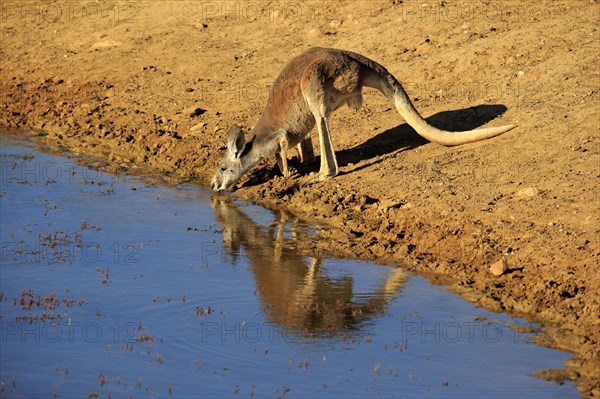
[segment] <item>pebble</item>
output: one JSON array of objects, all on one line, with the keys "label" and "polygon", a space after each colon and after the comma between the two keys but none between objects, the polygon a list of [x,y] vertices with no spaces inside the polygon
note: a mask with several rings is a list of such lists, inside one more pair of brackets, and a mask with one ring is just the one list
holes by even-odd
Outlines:
[{"label": "pebble", "polygon": [[340,20],[331,20],[328,25],[329,25],[330,28],[338,28],[342,25],[342,21]]},{"label": "pebble", "polygon": [[403,203],[404,202],[400,201],[386,199],[382,201],[379,205],[381,209],[386,210],[393,208],[398,208],[402,207]]},{"label": "pebble", "polygon": [[527,187],[517,191],[514,195],[514,199],[520,199],[527,198],[535,196],[539,194],[539,190],[535,187]]},{"label": "pebble", "polygon": [[322,36],[322,34],[320,30],[316,28],[313,29],[312,29],[308,32],[308,36],[311,37],[317,37]]},{"label": "pebble", "polygon": [[497,276],[501,276],[502,275],[506,272],[508,268],[506,262],[505,263],[502,259],[490,265],[490,271],[493,275]]},{"label": "pebble", "polygon": [[206,110],[200,107],[196,106],[190,106],[192,107],[188,107],[183,110],[183,114],[190,117],[194,117],[199,116],[205,113],[207,111]]},{"label": "pebble", "polygon": [[190,128],[190,132],[193,132],[198,131],[204,128],[207,124],[206,122],[202,122],[200,123],[195,125]]},{"label": "pebble", "polygon": [[111,48],[116,47],[122,45],[122,42],[116,41],[111,39],[107,39],[107,40],[100,41],[95,43],[91,46],[91,50],[99,50]]}]

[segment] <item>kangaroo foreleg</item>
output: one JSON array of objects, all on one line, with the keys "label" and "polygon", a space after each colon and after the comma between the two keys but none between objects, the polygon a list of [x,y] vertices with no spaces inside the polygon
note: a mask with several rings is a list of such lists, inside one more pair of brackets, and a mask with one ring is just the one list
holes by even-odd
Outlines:
[{"label": "kangaroo foreleg", "polygon": [[287,156],[288,144],[287,138],[281,138],[279,142],[279,150],[276,154],[276,160],[279,168],[281,172],[286,178],[290,176],[290,172],[288,164]]},{"label": "kangaroo foreleg", "polygon": [[310,163],[314,161],[314,152],[311,137],[309,133],[297,146],[298,151],[299,155],[299,159],[301,163]]}]

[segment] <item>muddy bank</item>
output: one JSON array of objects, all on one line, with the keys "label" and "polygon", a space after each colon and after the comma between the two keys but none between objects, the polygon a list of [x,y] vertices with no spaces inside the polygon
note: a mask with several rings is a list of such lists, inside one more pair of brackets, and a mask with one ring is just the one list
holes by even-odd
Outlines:
[{"label": "muddy bank", "polygon": [[[56,2],[62,13],[50,14],[45,3],[30,2],[26,10],[16,5],[4,11],[2,24],[0,125],[30,129],[46,145],[93,157],[111,169],[120,168],[206,182],[225,150],[225,131],[232,122],[248,127],[256,121],[272,81],[290,57],[313,45],[353,49],[382,63],[402,82],[421,113],[437,126],[452,130],[517,123],[519,128],[492,140],[448,149],[419,139],[379,93],[367,91],[360,111],[338,110],[330,124],[342,174],[336,178],[315,186],[297,188],[300,177],[317,166],[292,164],[299,172],[289,179],[280,177],[272,159],[262,162],[241,184],[236,194],[272,207],[285,207],[306,218],[335,228],[322,231],[321,250],[374,260],[401,262],[449,286],[477,304],[545,323],[545,344],[573,351],[577,356],[566,364],[584,396],[599,397],[600,281],[598,263],[600,252],[597,189],[599,175],[599,45],[598,2],[504,2],[502,6],[454,2],[435,3],[382,1],[302,4],[282,3],[277,10],[265,2],[250,10],[237,3],[231,10],[219,2],[107,2],[93,16],[89,10]],[[490,273],[489,266],[502,259],[509,270],[500,277]]]}]

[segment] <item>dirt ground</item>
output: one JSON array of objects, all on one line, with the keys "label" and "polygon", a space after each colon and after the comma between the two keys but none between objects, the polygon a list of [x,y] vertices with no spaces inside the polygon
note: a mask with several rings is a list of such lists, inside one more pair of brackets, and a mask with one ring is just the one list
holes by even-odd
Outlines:
[{"label": "dirt ground", "polygon": [[[224,152],[227,127],[234,122],[249,129],[257,120],[274,78],[291,57],[314,45],[354,50],[381,63],[401,81],[418,110],[434,125],[451,131],[515,123],[519,127],[497,138],[452,148],[429,143],[417,135],[379,92],[365,90],[364,106],[357,112],[341,108],[329,121],[341,175],[324,183],[298,188],[299,178],[319,165],[293,165],[300,171],[287,180],[279,174],[273,158],[261,162],[237,189],[235,194],[273,208],[285,207],[303,218],[324,224],[319,251],[385,262],[397,261],[456,291],[478,305],[543,323],[545,334],[540,342],[575,353],[564,370],[541,373],[554,380],[575,379],[583,396],[600,398],[600,251],[598,181],[600,174],[600,58],[599,3],[595,1],[401,1],[129,1],[1,1],[1,80],[0,125],[24,128],[50,147],[85,155],[105,168],[157,174],[207,183]],[[509,266],[502,276],[492,275],[489,266],[501,259]]]}]

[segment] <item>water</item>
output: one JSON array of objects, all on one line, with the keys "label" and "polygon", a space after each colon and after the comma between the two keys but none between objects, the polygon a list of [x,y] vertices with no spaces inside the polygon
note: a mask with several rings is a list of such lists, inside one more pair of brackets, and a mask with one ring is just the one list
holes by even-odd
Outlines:
[{"label": "water", "polygon": [[74,159],[40,153],[33,147],[2,136],[0,203],[1,231],[0,305],[2,397],[98,397],[412,397],[465,397],[562,398],[579,396],[571,383],[560,386],[527,375],[539,369],[560,367],[570,354],[529,344],[529,334],[515,332],[510,326],[527,322],[482,310],[424,279],[395,268],[354,261],[315,257],[298,249],[298,240],[314,240],[316,228],[285,214],[275,214],[258,207],[193,186],[155,187],[131,177],[115,176],[81,167]]}]

